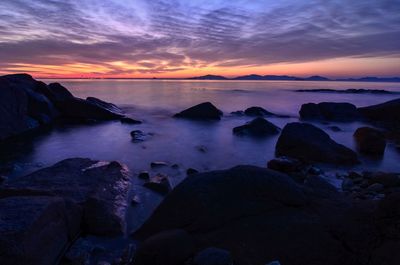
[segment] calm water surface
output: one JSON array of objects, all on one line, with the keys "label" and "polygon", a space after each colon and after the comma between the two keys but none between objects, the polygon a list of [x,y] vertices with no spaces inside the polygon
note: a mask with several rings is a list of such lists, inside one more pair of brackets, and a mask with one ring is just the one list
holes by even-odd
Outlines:
[{"label": "calm water surface", "polygon": [[[135,80],[43,80],[48,83],[57,81],[63,84],[77,97],[93,96],[120,105],[130,116],[145,121],[140,125],[126,125],[117,121],[91,125],[80,125],[60,127],[37,136],[34,140],[22,148],[23,152],[16,151],[15,159],[19,166],[13,175],[21,175],[66,158],[75,157],[86,157],[102,160],[116,160],[127,164],[134,174],[142,170],[150,170],[150,161],[165,161],[171,164],[179,164],[179,169],[165,168],[160,170],[170,176],[173,186],[184,178],[186,169],[190,166],[201,171],[227,168],[240,164],[263,166],[274,157],[274,148],[278,136],[261,140],[232,135],[232,128],[243,124],[252,118],[229,115],[231,111],[242,110],[251,106],[260,106],[272,112],[289,115],[293,118],[269,118],[269,120],[282,128],[286,123],[298,120],[298,111],[303,103],[328,101],[335,102],[349,102],[359,106],[365,106],[393,99],[400,95],[345,94],[321,93],[297,93],[292,90],[299,89],[347,89],[351,88],[380,89],[400,92],[400,83],[389,83],[276,81],[186,81]],[[207,123],[170,118],[175,112],[205,101],[210,101],[226,114],[221,121]],[[361,156],[362,163],[357,169],[400,171],[400,152],[389,144],[382,160],[372,160]],[[330,134],[333,139],[353,149],[354,145],[352,135],[355,130],[364,124],[358,123],[313,123]],[[157,196],[142,189],[139,181],[135,180],[137,192],[141,194],[144,203],[131,213],[139,224],[148,214],[140,211],[140,207],[153,208],[161,200]],[[137,129],[153,134],[146,141],[139,143],[131,142],[130,131]],[[327,128],[332,125],[336,125],[342,128],[343,132],[332,132]],[[204,153],[198,149],[206,149]],[[131,223],[131,228],[137,226]]]}]

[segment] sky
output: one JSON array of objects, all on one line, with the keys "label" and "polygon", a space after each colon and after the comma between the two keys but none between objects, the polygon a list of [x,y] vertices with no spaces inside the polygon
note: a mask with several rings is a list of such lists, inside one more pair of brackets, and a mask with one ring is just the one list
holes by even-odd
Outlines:
[{"label": "sky", "polygon": [[186,77],[210,74],[224,75],[228,77],[249,74],[284,74],[301,76],[320,75],[331,77],[390,76],[400,76],[400,0],[246,0],[101,0],[0,0],[0,74],[26,72],[36,77],[94,77],[103,78],[112,77],[139,78]]}]

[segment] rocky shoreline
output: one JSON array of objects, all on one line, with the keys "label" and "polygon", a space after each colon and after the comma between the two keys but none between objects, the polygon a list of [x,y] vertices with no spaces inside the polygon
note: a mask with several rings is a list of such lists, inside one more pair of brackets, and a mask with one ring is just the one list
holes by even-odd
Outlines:
[{"label": "rocky shoreline", "polygon": [[[281,129],[267,119],[272,116],[286,118],[259,107],[253,107],[232,114],[252,117],[252,121],[231,130],[238,137],[269,137],[279,135],[275,150],[276,158],[268,162],[265,168],[242,165],[226,170],[200,172],[192,168],[187,169],[187,178],[174,188],[166,175],[141,172],[136,176],[124,165],[115,161],[99,161],[86,158],[71,158],[19,178],[0,177],[0,264],[66,264],[201,265],[331,264],[390,265],[399,264],[400,256],[395,250],[400,248],[400,174],[389,172],[354,172],[351,167],[358,164],[360,156],[383,157],[387,143],[400,143],[400,99],[372,106],[359,108],[349,103],[333,103],[329,102],[304,104],[299,111],[300,121],[288,123]],[[64,87],[56,83],[47,85],[27,75],[0,76],[0,141],[5,141],[55,123],[83,123],[108,120],[119,120],[123,123],[137,124],[141,121],[126,116],[118,106],[92,97],[85,99],[76,98]],[[133,178],[140,178],[144,187],[164,197],[163,201],[146,222],[136,231],[127,231],[125,222],[127,207],[136,207],[141,201],[131,188]],[[335,141],[321,129],[306,121],[364,121],[371,126],[358,128],[354,133],[356,152]],[[174,118],[206,122],[218,122],[225,114],[209,101],[181,111]],[[327,164],[351,169],[333,176],[343,184],[338,190],[328,182],[329,172],[324,172],[320,165]],[[133,142],[147,141],[152,136],[135,129],[131,134]],[[150,168],[179,167],[161,162],[152,162]]]}]

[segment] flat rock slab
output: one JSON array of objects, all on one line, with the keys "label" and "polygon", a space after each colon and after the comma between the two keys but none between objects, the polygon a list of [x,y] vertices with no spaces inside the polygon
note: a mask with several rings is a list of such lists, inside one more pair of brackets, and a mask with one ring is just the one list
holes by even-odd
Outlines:
[{"label": "flat rock slab", "polygon": [[27,196],[25,197],[9,197],[0,199],[0,264],[19,264],[30,265],[41,264],[45,265],[55,264],[59,257],[59,255],[67,245],[79,231],[79,227],[74,222],[73,218],[80,218],[81,211],[76,204],[68,204],[64,199],[56,197],[40,196]]},{"label": "flat rock slab", "polygon": [[125,209],[127,205],[127,195],[130,185],[130,177],[127,168],[117,162],[103,162],[80,158],[72,158],[60,162],[51,167],[37,171],[27,176],[11,179],[4,184],[2,193],[12,189],[14,196],[18,196],[18,191],[42,192],[71,201],[83,208],[83,215],[82,226],[87,233],[98,235],[113,235],[122,234],[124,230],[124,221]]}]

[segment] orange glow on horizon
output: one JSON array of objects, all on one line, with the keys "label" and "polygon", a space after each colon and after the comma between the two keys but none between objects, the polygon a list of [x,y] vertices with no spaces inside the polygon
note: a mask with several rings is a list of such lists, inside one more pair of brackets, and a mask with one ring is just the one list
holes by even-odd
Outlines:
[{"label": "orange glow on horizon", "polygon": [[[183,66],[169,69],[167,66],[161,70],[156,70],[142,65],[130,64],[123,61],[118,61],[99,64],[94,64],[76,63],[61,65],[44,65],[26,64],[22,63],[0,70],[0,74],[23,73],[28,73],[37,78],[185,78],[210,74],[231,77],[252,74],[267,75],[290,75],[302,77],[313,75],[320,75],[334,78],[339,77],[383,76],[396,76],[400,75],[400,58],[390,58],[381,57],[377,58],[342,58],[325,60],[312,62],[271,64],[259,66],[240,66],[224,67],[211,65],[204,67],[193,67]],[[163,63],[159,61],[152,64],[159,65]]]}]

